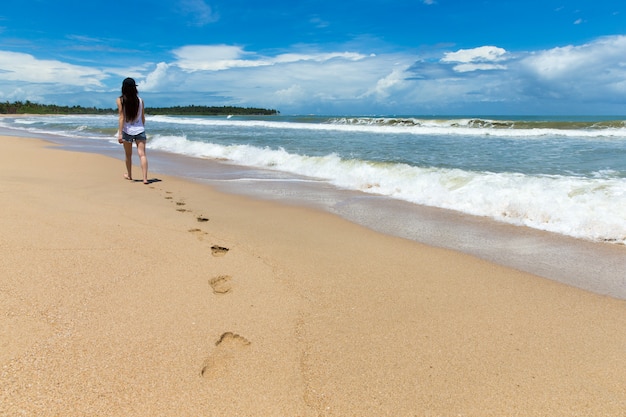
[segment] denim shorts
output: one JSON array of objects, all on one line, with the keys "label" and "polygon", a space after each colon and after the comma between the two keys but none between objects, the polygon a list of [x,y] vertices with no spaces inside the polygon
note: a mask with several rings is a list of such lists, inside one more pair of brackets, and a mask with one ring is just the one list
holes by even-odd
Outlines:
[{"label": "denim shorts", "polygon": [[122,132],[122,138],[125,142],[132,143],[133,141],[137,142],[138,141],[146,141],[147,139],[145,131],[135,135],[130,135],[125,132]]}]

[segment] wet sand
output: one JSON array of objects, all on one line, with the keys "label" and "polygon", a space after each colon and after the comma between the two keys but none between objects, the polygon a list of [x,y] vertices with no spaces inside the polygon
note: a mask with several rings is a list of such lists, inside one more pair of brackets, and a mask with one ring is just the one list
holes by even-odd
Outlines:
[{"label": "wet sand", "polygon": [[626,302],[582,290],[456,252],[378,233],[322,211],[216,192],[208,186],[158,174],[148,186],[122,179],[123,162],[105,156],[62,151],[40,140],[0,136],[1,243],[0,262],[0,415],[134,415],[355,416],[565,416],[580,415],[625,416],[626,396]]}]

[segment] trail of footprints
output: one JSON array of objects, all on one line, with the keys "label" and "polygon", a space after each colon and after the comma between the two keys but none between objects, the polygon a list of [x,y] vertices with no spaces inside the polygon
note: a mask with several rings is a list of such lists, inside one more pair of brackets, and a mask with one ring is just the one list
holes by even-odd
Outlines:
[{"label": "trail of footprints", "polygon": [[[210,355],[203,362],[200,372],[200,377],[212,379],[221,377],[226,375],[228,371],[228,364],[242,349],[246,349],[251,343],[249,340],[242,336],[232,332],[224,332],[215,343],[215,347]],[[232,277],[229,275],[219,275],[208,280],[209,287],[214,294],[219,296],[232,293],[233,288],[231,283]],[[226,255],[230,249],[226,247],[218,245],[212,245],[210,249],[213,257],[222,257]],[[201,242],[208,234],[199,228],[192,228],[187,231],[196,235]],[[183,201],[175,201],[177,212],[186,213],[193,211],[183,207],[187,204]],[[199,223],[205,223],[211,220],[203,215],[198,215],[195,220]],[[166,199],[174,202],[174,199],[170,191],[166,191]]]}]

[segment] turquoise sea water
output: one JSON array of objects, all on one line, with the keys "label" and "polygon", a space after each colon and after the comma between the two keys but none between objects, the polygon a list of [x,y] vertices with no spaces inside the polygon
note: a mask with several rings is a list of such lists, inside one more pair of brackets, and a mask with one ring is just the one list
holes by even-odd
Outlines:
[{"label": "turquoise sea water", "polygon": [[[224,191],[298,204],[311,205],[385,233],[463,252],[595,292],[626,299],[626,123],[613,117],[496,117],[323,117],[319,116],[205,117],[147,116],[149,175],[172,174],[207,183]],[[0,117],[0,133],[22,136],[41,137],[61,144],[70,150],[101,153],[121,159],[123,153],[116,137],[117,116],[73,116]]]},{"label": "turquoise sea water", "polygon": [[[430,207],[442,208],[592,241],[626,244],[626,121],[607,117],[584,118],[501,117],[497,118],[447,117],[331,117],[309,116],[229,117],[189,117],[149,116],[147,122],[150,149],[273,171],[285,179],[289,177],[327,183],[340,189],[353,190]],[[115,146],[116,116],[47,116],[37,117],[4,118],[1,126],[33,133],[47,133],[89,141],[103,141]]]}]

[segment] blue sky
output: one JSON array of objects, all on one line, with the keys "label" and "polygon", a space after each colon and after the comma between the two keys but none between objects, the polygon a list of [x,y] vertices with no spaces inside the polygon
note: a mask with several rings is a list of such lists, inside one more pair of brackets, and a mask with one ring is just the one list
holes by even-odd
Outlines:
[{"label": "blue sky", "polygon": [[235,105],[278,109],[282,114],[417,115],[474,115],[521,114],[620,115],[626,113],[626,6],[623,0],[438,0],[284,1],[258,2],[239,0],[25,0],[4,2],[0,11],[0,101],[27,100],[49,104],[113,107],[124,77],[134,77],[148,106],[197,105]]}]

